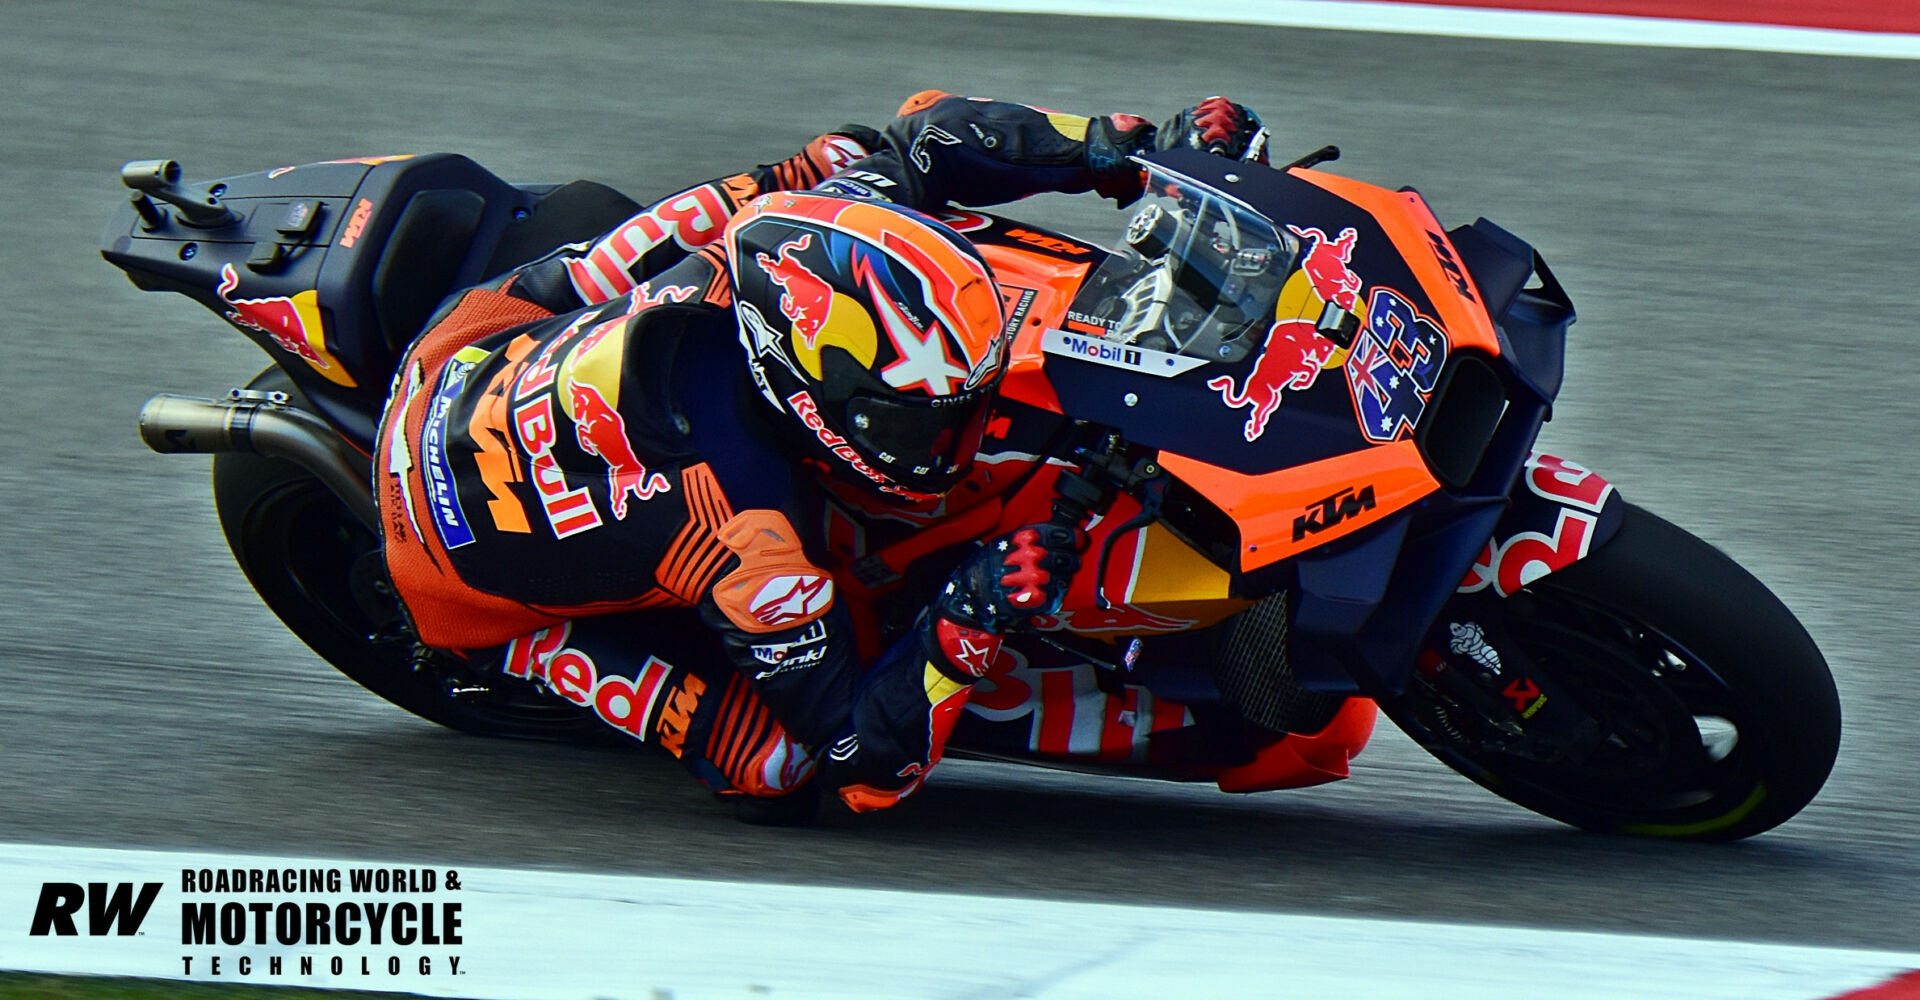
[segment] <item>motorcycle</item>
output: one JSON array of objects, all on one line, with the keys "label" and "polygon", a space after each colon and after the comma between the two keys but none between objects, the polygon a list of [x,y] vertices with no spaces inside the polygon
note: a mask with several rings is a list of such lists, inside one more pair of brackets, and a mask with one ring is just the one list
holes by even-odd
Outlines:
[{"label": "motorcycle", "polygon": [[[947,211],[939,217],[978,246],[1003,288],[1011,360],[972,478],[933,511],[884,507],[845,494],[824,506],[825,554],[869,656],[900,634],[948,570],[980,539],[1053,516],[1086,524],[1092,548],[1060,610],[1006,641],[1012,669],[978,686],[948,746],[952,755],[1218,785],[1231,793],[1293,788],[1344,778],[1381,712],[1445,764],[1511,802],[1583,829],[1692,840],[1739,840],[1786,822],[1818,793],[1838,752],[1840,711],[1832,677],[1812,639],[1768,588],[1718,550],[1627,500],[1595,470],[1533,449],[1560,386],[1572,301],[1533,247],[1486,219],[1446,231],[1417,192],[1387,190],[1316,169],[1339,154],[1330,146],[1280,168],[1174,149],[1139,158],[1146,194],[1124,214],[1123,243],[1113,248],[987,212]],[[132,194],[107,227],[102,254],[143,289],[180,292],[209,307],[265,349],[275,364],[222,401],[158,394],[142,410],[139,432],[157,452],[214,454],[214,500],[235,559],[267,606],[322,658],[371,691],[424,718],[470,733],[545,739],[621,739],[579,691],[550,688],[416,642],[383,571],[369,457],[396,361],[445,295],[633,219],[641,206],[601,184],[510,185],[461,155],[439,154],[340,160],[186,184],[175,161],[138,161],[121,171]]]}]

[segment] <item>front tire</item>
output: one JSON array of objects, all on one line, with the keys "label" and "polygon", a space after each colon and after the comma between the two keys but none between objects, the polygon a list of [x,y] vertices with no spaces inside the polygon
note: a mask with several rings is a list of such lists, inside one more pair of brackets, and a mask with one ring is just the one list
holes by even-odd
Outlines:
[{"label": "front tire", "polygon": [[[1383,709],[1436,757],[1488,789],[1526,808],[1584,829],[1687,840],[1731,841],[1769,830],[1796,814],[1822,787],[1837,757],[1841,712],[1831,674],[1817,647],[1789,610],[1759,581],[1715,548],[1647,511],[1628,504],[1618,533],[1586,558],[1499,601],[1478,603],[1476,614],[1498,614],[1497,626],[1533,670],[1543,673],[1599,725],[1590,744],[1556,758],[1512,740],[1512,732],[1425,673],[1415,676],[1402,696],[1382,702]],[[1436,631],[1443,636],[1466,602],[1463,598],[1444,611]],[[1448,645],[1438,640],[1430,648],[1444,656]]]}]

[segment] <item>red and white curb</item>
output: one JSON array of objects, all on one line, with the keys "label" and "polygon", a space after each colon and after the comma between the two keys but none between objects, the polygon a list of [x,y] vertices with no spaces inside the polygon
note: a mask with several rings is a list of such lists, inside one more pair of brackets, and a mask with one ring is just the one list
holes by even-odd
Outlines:
[{"label": "red and white curb", "polygon": [[[987,12],[1069,15],[1172,20],[1517,40],[1739,50],[1920,60],[1920,33],[1840,30],[1792,25],[1535,10],[1495,9],[1357,0],[1209,0],[1205,4],[1180,0],[786,0],[792,2],[876,5]],[[1908,0],[1828,0],[1828,6],[1847,8],[1912,3]],[[1733,0],[1720,5],[1737,14],[1744,6]],[[1555,7],[1555,0],[1542,0],[1536,6]]]},{"label": "red and white curb", "polygon": [[[1165,996],[1447,998],[1817,1000],[1864,989],[1872,1000],[1920,999],[1920,954],[1366,919],[451,866],[396,865],[346,860],[0,845],[0,969],[395,991],[475,998],[689,1000],[708,998],[1026,997],[1047,1000]],[[136,933],[123,937],[128,913],[93,937],[92,913],[125,882],[130,901],[150,882],[160,886]],[[68,905],[75,935],[63,936],[53,915],[37,913],[48,903]],[[385,870],[388,884],[353,890],[355,873]],[[61,882],[80,889],[88,902],[58,896]],[[282,884],[245,885],[255,871]],[[197,926],[187,915],[203,911],[215,918]],[[49,934],[30,936],[38,914]],[[370,941],[376,912],[382,943]],[[339,890],[323,886],[337,872]]]}]

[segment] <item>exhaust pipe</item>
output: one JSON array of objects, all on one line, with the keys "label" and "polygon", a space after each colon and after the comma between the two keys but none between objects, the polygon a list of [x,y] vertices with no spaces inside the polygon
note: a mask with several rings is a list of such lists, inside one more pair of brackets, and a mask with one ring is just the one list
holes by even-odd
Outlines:
[{"label": "exhaust pipe", "polygon": [[226,401],[172,394],[156,394],[144,404],[139,419],[140,436],[151,449],[162,454],[244,452],[290,461],[318,477],[372,533],[380,534],[379,520],[370,485],[371,461],[356,451],[319,417],[287,405],[288,394],[235,389]]}]

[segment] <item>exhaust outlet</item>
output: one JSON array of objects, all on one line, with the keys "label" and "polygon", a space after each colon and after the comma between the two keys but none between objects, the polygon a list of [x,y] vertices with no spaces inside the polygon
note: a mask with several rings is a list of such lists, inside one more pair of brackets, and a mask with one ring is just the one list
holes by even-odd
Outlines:
[{"label": "exhaust outlet", "polygon": [[227,401],[172,394],[156,394],[144,404],[139,419],[139,435],[152,450],[165,454],[205,454],[221,452],[246,452],[289,461],[311,473],[327,486],[368,529],[379,535],[379,521],[370,486],[371,461],[350,446],[319,417],[287,405],[288,395],[235,389]]}]

